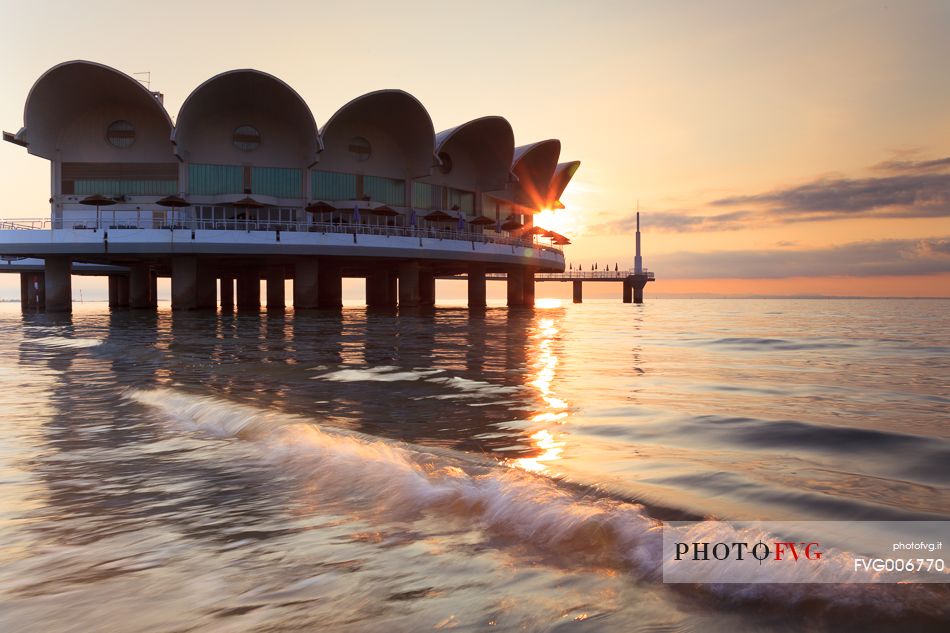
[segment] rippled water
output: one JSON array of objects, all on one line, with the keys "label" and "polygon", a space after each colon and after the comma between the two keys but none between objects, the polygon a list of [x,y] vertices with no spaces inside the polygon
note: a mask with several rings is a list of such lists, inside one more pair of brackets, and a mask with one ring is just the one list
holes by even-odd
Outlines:
[{"label": "rippled water", "polygon": [[0,631],[287,631],[321,629],[354,631],[481,630],[708,631],[769,630],[939,630],[948,621],[946,586],[874,586],[678,587],[658,582],[655,519],[950,520],[950,321],[947,301],[654,300],[642,306],[593,301],[579,306],[549,302],[534,310],[489,309],[480,315],[451,307],[399,315],[356,308],[319,314],[190,314],[114,312],[88,304],[71,317],[20,315],[16,304],[0,307]]}]

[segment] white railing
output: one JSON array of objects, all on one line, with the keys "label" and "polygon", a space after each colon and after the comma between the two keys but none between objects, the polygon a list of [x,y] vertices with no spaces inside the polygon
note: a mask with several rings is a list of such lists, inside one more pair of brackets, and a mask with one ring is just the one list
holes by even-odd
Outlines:
[{"label": "white railing", "polygon": [[84,230],[95,231],[157,229],[162,230],[219,230],[249,232],[256,231],[287,232],[303,232],[327,234],[371,235],[453,240],[481,243],[499,244],[526,247],[561,253],[562,249],[553,245],[542,244],[534,238],[487,235],[477,231],[430,227],[423,228],[369,224],[335,223],[282,223],[253,220],[206,220],[196,219],[176,220],[172,222],[153,220],[114,220],[102,217],[98,220],[28,219],[0,220],[0,230]]},{"label": "white railing", "polygon": [[[589,279],[593,280],[602,279],[624,279],[635,274],[633,270],[599,271],[591,271],[569,270],[562,273],[540,273],[536,275],[536,279],[567,280],[580,280]],[[655,279],[655,274],[645,269],[640,273],[650,279]]]}]

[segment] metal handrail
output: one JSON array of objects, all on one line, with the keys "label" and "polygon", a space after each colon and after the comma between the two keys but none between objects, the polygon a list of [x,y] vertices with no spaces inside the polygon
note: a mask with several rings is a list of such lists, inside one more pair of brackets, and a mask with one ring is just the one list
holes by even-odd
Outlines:
[{"label": "metal handrail", "polygon": [[34,219],[0,220],[0,230],[138,230],[142,229],[179,230],[223,230],[249,232],[255,231],[302,232],[335,234],[392,236],[498,244],[534,248],[559,253],[563,250],[556,246],[538,243],[535,238],[524,238],[486,235],[482,233],[430,227],[423,228],[365,224],[317,223],[287,223],[230,219],[211,220],[197,219],[176,220],[171,222],[155,220],[109,220],[101,217],[98,221],[52,219]]},{"label": "metal handrail", "polygon": [[[606,271],[588,271],[570,270],[560,273],[540,273],[536,276],[548,279],[623,279],[638,274],[632,270]],[[643,268],[640,274],[651,277],[655,274]]]}]

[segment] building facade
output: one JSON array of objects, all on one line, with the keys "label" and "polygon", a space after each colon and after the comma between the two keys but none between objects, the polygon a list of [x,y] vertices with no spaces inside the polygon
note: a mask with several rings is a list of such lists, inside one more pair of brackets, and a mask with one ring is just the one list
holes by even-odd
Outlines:
[{"label": "building facade", "polygon": [[[516,148],[511,125],[502,117],[486,116],[436,134],[429,113],[417,99],[402,90],[380,90],[352,99],[319,126],[309,106],[293,88],[274,76],[255,70],[226,71],[202,83],[186,98],[174,122],[163,105],[163,97],[122,72],[95,62],[73,61],[54,66],[37,80],[27,97],[22,129],[3,138],[51,162],[51,215],[33,232],[0,230],[1,254],[43,257],[48,261],[45,284],[62,285],[61,272],[76,262],[129,266],[128,279],[115,275],[118,288],[127,283],[130,305],[154,304],[154,277],[170,275],[175,309],[228,306],[230,284],[238,280],[238,307],[254,307],[262,278],[273,286],[273,308],[282,303],[283,280],[293,278],[295,307],[339,306],[341,277],[365,277],[370,304],[424,304],[433,300],[435,276],[468,274],[471,305],[484,305],[484,272],[509,273],[509,304],[520,305],[533,301],[533,272],[564,270],[562,251],[531,226],[533,213],[560,205],[559,199],[579,163],[559,163],[560,142],[551,139]],[[46,287],[47,309],[63,309],[62,300],[52,300]]]}]

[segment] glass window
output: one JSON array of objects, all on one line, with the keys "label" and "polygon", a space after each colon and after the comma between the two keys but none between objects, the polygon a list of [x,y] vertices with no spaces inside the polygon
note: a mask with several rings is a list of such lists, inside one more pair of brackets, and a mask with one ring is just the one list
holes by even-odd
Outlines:
[{"label": "glass window", "polygon": [[243,125],[238,127],[234,130],[232,139],[235,146],[242,151],[251,151],[259,147],[261,140],[260,132],[254,127],[250,125]]},{"label": "glass window", "polygon": [[123,120],[117,120],[110,124],[107,129],[106,137],[109,143],[115,147],[120,149],[124,149],[133,146],[135,139],[135,130],[130,122]]}]

